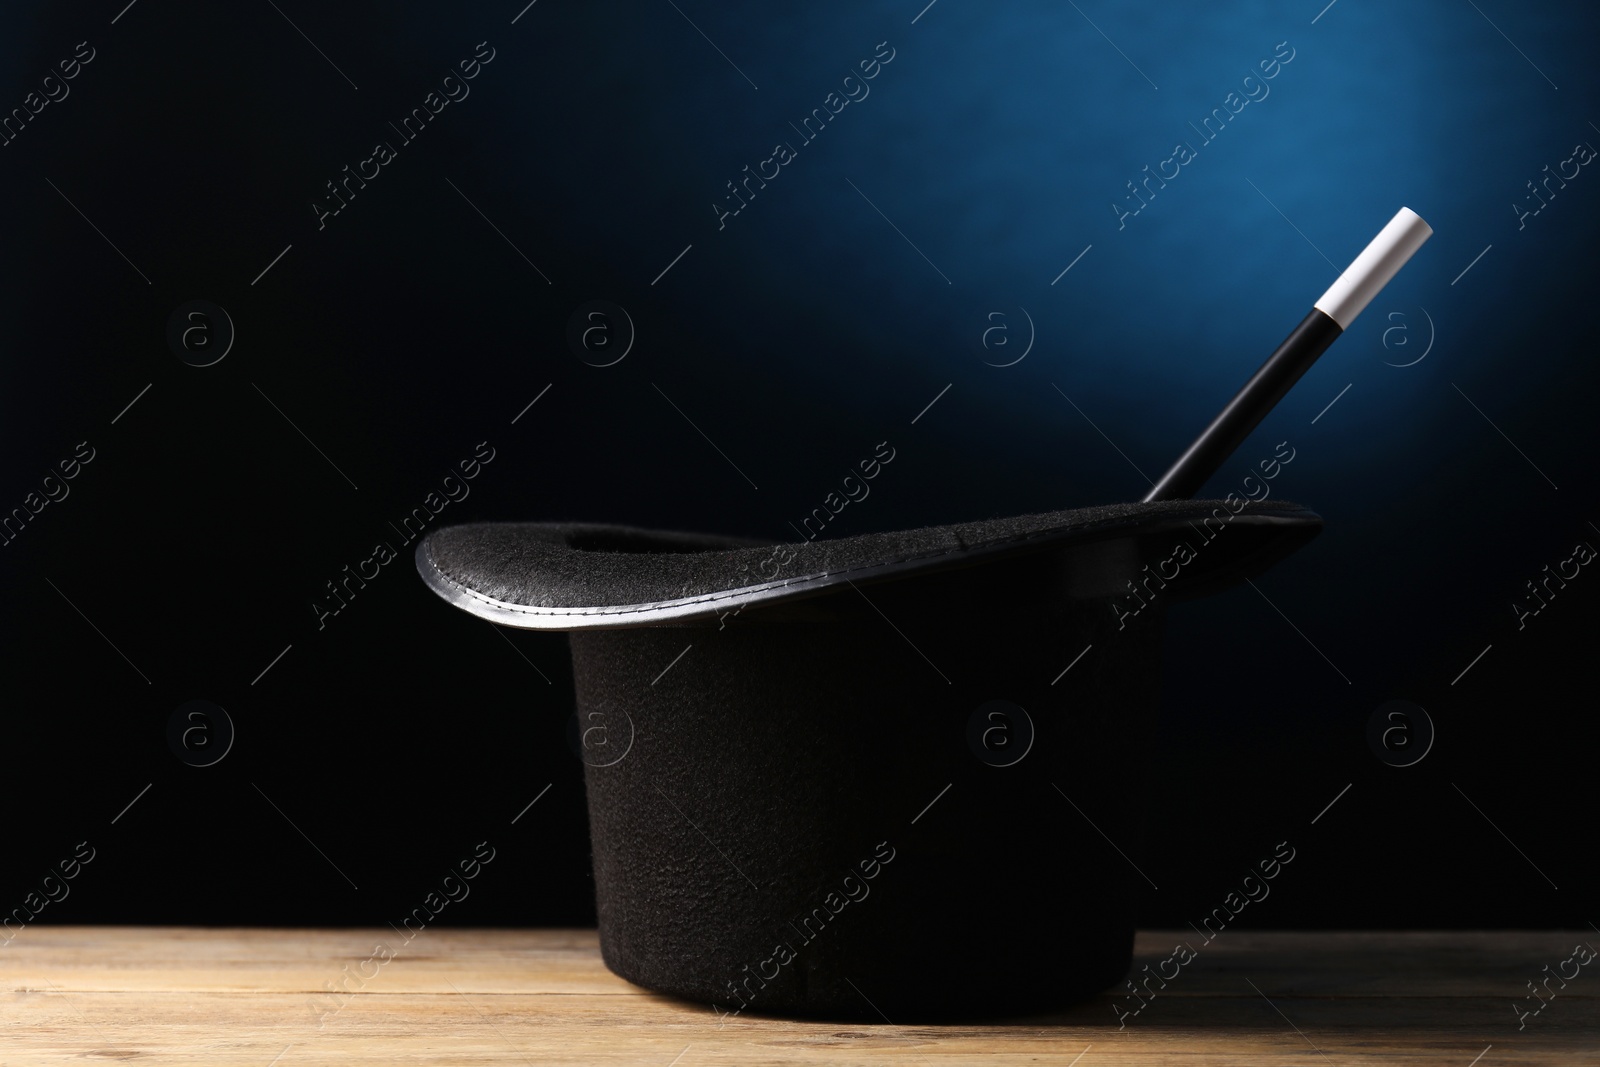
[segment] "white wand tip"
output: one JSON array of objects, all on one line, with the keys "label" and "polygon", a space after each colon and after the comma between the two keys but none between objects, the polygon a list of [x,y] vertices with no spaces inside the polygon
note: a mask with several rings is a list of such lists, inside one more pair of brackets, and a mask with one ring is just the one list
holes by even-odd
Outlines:
[{"label": "white wand tip", "polygon": [[1403,207],[1340,275],[1314,306],[1332,319],[1345,330],[1433,233],[1431,227],[1411,209]]}]

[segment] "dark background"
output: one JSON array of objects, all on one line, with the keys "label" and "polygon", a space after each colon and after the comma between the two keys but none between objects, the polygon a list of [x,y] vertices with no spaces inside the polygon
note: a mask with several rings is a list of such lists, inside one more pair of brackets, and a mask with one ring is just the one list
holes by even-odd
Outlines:
[{"label": "dark background", "polygon": [[[1436,235],[1207,488],[1220,497],[1285,439],[1296,454],[1273,488],[1327,517],[1322,537],[1250,586],[1176,608],[1169,621],[1164,718],[1144,785],[1152,832],[1130,852],[1152,879],[1142,923],[1177,927],[1206,913],[1281,839],[1297,847],[1296,865],[1246,921],[1255,926],[1582,926],[1595,919],[1593,665],[1597,578],[1586,568],[1519,632],[1512,606],[1528,581],[1599,538],[1592,314],[1599,178],[1586,166],[1534,217],[1528,184],[1600,137],[1591,4],[1210,3],[1175,11],[1103,3],[731,3],[233,4],[8,4],[0,14],[0,108],[17,107],[84,40],[95,58],[0,151],[5,356],[0,394],[0,509],[10,515],[85,440],[95,457],[0,549],[6,809],[0,909],[9,911],[84,840],[96,857],[39,922],[396,923],[485,839],[497,860],[440,922],[575,925],[594,921],[580,761],[564,740],[573,700],[563,637],[493,629],[425,591],[406,550],[321,627],[313,603],[486,440],[495,457],[436,521],[583,519],[783,538],[881,440],[898,456],[829,536],[1137,498],[1402,203],[1429,220]],[[1437,735],[1421,763],[1388,767],[1367,743],[1369,716],[1393,698],[1426,708]],[[188,366],[166,340],[169,317],[191,299],[223,306],[238,335],[220,363]],[[197,698],[224,707],[237,735],[220,763],[186,766],[167,740],[173,710]],[[568,344],[568,317],[591,299],[624,306],[637,337],[621,363]],[[390,129],[481,42],[495,56],[411,145]],[[1294,56],[1211,144],[1190,130],[1283,41]],[[894,57],[811,145],[792,131],[882,41]],[[1184,139],[1198,157],[1121,229],[1110,205]],[[383,139],[398,155],[321,230],[312,203]],[[782,140],[798,157],[721,229],[712,205]],[[1046,850],[1067,809],[1031,812]],[[914,654],[886,631],[885,655]]]}]

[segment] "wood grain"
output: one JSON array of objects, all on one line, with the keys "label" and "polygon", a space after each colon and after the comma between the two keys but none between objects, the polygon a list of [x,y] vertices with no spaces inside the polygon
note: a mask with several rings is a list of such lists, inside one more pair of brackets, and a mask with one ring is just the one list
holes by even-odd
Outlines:
[{"label": "wood grain", "polygon": [[[0,951],[0,1065],[22,1067],[82,1058],[185,1065],[546,1064],[693,1066],[699,1064],[993,1064],[1164,1065],[1405,1063],[1463,1067],[1537,1063],[1600,1064],[1600,966],[1584,969],[1520,1030],[1513,1005],[1531,1006],[1525,984],[1568,957],[1578,941],[1600,942],[1591,932],[1225,933],[1207,946],[1192,932],[1142,932],[1134,971],[1164,959],[1184,940],[1200,953],[1122,1029],[1112,1006],[1136,1003],[1110,994],[1056,1013],[984,1025],[931,1026],[800,1022],[748,1014],[720,1021],[710,1008],[647,992],[605,970],[593,930],[426,930],[407,944],[391,930],[293,930],[31,926]],[[393,959],[366,966],[379,940],[398,950]],[[326,987],[343,979],[349,994],[334,999]]]}]

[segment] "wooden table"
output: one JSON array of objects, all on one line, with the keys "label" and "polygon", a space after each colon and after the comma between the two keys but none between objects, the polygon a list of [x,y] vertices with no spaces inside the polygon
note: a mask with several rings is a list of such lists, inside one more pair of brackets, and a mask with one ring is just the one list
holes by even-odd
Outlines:
[{"label": "wooden table", "polygon": [[[389,961],[373,959],[375,939],[392,931],[65,927],[24,927],[0,953],[0,1064],[11,1067],[75,1060],[278,1067],[318,1064],[642,1064],[677,1067],[711,1064],[1124,1064],[1444,1064],[1463,1067],[1542,1063],[1600,1064],[1600,961],[1582,968],[1546,1002],[1531,1000],[1525,983],[1564,968],[1578,941],[1600,943],[1592,932],[1223,933],[1120,1030],[1114,1004],[1133,1003],[1110,995],[1052,1014],[987,1025],[924,1026],[804,1023],[746,1014],[723,1023],[706,1007],[652,994],[610,974],[601,963],[594,930],[426,930]],[[1135,970],[1165,959],[1185,933],[1141,933]],[[325,990],[343,978],[349,993],[336,999]],[[1539,1014],[1517,1019],[1542,1002]]]}]

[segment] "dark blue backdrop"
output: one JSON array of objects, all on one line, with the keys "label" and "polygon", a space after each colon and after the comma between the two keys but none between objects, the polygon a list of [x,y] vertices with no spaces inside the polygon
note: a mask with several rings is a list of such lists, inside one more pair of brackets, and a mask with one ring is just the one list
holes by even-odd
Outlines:
[{"label": "dark blue backdrop", "polygon": [[[635,3],[236,5],[110,1],[64,9],[11,4],[0,17],[0,106],[19,111],[0,151],[6,341],[0,404],[0,507],[26,509],[1,548],[9,827],[0,906],[9,908],[82,839],[105,858],[40,920],[378,922],[405,914],[442,870],[487,837],[506,857],[457,922],[583,922],[591,918],[580,767],[561,739],[572,701],[560,639],[492,630],[434,600],[403,557],[331,616],[326,588],[486,440],[495,458],[438,520],[576,518],[787,537],[852,464],[888,440],[898,457],[830,536],[1130,499],[1144,490],[1401,204],[1427,218],[1436,235],[1208,486],[1220,497],[1284,440],[1296,451],[1272,488],[1325,514],[1323,537],[1255,583],[1172,614],[1161,747],[1150,754],[1147,924],[1178,925],[1209,909],[1275,841],[1302,841],[1303,875],[1256,918],[1258,925],[1583,925],[1596,887],[1587,865],[1595,592],[1585,567],[1518,628],[1527,583],[1600,538],[1595,500],[1594,346],[1587,312],[1597,231],[1595,15],[1579,3],[1213,3],[1172,10],[1104,3]],[[225,707],[238,735],[221,763],[187,767],[166,740],[172,710],[196,698]],[[1387,767],[1367,743],[1368,718],[1393,698],[1425,707],[1437,736],[1421,763]],[[188,366],[166,339],[173,310],[194,299],[225,307],[237,337],[220,363]],[[596,299],[612,307],[588,350],[568,340],[573,312]],[[1070,811],[1037,812],[1041,849]],[[59,479],[82,441],[94,457]]]}]

